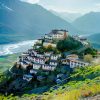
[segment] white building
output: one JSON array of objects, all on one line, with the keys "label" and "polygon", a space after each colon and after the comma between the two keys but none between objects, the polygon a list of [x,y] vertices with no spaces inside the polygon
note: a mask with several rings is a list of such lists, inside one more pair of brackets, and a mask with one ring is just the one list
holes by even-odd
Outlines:
[{"label": "white building", "polygon": [[81,67],[89,66],[89,63],[77,60],[70,60],[69,62],[70,68]]},{"label": "white building", "polygon": [[78,55],[74,54],[70,54],[72,55],[68,55],[66,58],[68,59],[77,60],[79,59]]},{"label": "white building", "polygon": [[38,70],[41,68],[41,64],[33,64],[33,69]]},{"label": "white building", "polygon": [[42,54],[37,53],[37,55],[36,56],[40,58],[44,58],[44,55]]},{"label": "white building", "polygon": [[51,40],[54,38],[49,34],[45,34],[45,37],[43,38]]},{"label": "white building", "polygon": [[24,54],[23,52],[21,56],[24,57],[28,56],[30,54],[28,52],[24,52]]},{"label": "white building", "polygon": [[53,71],[57,68],[55,66],[47,65],[42,65],[42,69],[48,71]]},{"label": "white building", "polygon": [[52,54],[51,56],[51,60],[59,60],[57,59],[61,57],[61,54],[57,54],[57,55]]},{"label": "white building", "polygon": [[79,67],[89,66],[89,63],[82,61],[78,59],[68,58],[64,59],[63,60],[62,58],[61,63],[65,65],[69,65],[71,69],[72,68]]},{"label": "white building", "polygon": [[25,70],[27,69],[28,66],[29,65],[23,62],[19,63],[21,64],[21,68]]},{"label": "white building", "polygon": [[38,41],[36,43],[42,44],[43,39],[42,41],[42,39],[38,39]]},{"label": "white building", "polygon": [[50,65],[53,66],[57,66],[58,64],[58,62],[53,60],[51,62],[50,60]]},{"label": "white building", "polygon": [[49,56],[49,57],[54,53],[52,52],[46,52],[45,51],[44,56]]},{"label": "white building", "polygon": [[68,37],[68,31],[64,30],[52,30],[52,32],[48,34],[51,35],[53,39],[61,40],[64,39]]},{"label": "white building", "polygon": [[33,76],[32,75],[28,75],[27,74],[23,75],[23,80],[29,81],[28,82],[32,80]]},{"label": "white building", "polygon": [[45,64],[45,59],[43,58],[33,57],[33,61],[34,63]]},{"label": "white building", "polygon": [[30,74],[37,74],[37,71],[36,71],[32,69],[30,70]]}]

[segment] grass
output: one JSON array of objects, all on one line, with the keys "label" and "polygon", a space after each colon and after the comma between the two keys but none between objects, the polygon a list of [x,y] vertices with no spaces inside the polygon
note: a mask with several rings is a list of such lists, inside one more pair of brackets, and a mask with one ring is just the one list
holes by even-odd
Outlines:
[{"label": "grass", "polygon": [[13,55],[9,55],[0,57],[0,71],[1,73],[5,71],[9,68],[13,66],[14,63],[19,55],[20,54],[11,54]]},{"label": "grass", "polygon": [[[97,94],[100,94],[100,65],[98,66],[89,67],[82,69],[77,69],[76,73],[77,72],[81,72],[80,76],[79,75],[75,77],[77,78],[80,77],[81,75],[81,79],[79,80],[73,80],[66,84],[62,86],[58,89],[51,92],[50,91],[46,93],[44,93],[43,99],[46,100],[81,100],[83,98],[90,97],[88,96],[93,96]],[[93,75],[91,76],[93,77],[88,77],[89,74],[90,76]],[[84,77],[84,81],[83,79],[82,77]],[[91,73],[93,72],[96,74]],[[91,79],[92,78],[92,81]]]},{"label": "grass", "polygon": [[44,96],[44,100],[77,100],[88,97],[88,96],[92,96],[97,94],[100,93],[100,84],[93,83],[90,85],[89,85],[86,83],[85,83],[81,86],[78,88],[78,83],[80,84],[80,82],[77,83],[75,85],[77,84],[77,88],[76,86],[74,87],[70,85],[71,88],[68,90],[64,89],[63,91],[63,89],[59,89],[59,90],[53,92],[46,96]]}]

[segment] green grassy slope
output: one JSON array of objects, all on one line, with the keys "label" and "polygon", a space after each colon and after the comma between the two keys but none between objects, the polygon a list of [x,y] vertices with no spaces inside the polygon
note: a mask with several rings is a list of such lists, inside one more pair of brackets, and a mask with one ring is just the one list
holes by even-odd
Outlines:
[{"label": "green grassy slope", "polygon": [[11,54],[13,55],[9,55],[0,57],[0,72],[4,72],[5,71],[9,68],[13,66],[14,63],[19,55],[20,54]]},{"label": "green grassy slope", "polygon": [[100,93],[100,65],[96,65],[98,66],[94,66],[83,68],[79,68],[74,71],[72,75],[73,76],[75,76],[70,79],[70,82],[69,82],[65,84],[61,84],[63,85],[59,86],[59,88],[55,90],[52,88],[48,91],[42,94],[36,95],[38,94],[24,94],[22,97],[14,96],[11,95],[6,97],[7,96],[2,95],[0,96],[1,100],[80,100],[87,97],[96,95]]}]

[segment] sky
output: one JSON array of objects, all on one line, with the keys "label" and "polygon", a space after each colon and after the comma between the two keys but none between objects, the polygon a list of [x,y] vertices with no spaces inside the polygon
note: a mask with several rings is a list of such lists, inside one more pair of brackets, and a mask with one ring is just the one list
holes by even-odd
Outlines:
[{"label": "sky", "polygon": [[76,13],[86,13],[94,11],[95,12],[100,12],[100,0],[21,0],[23,1],[34,4],[34,3],[38,3],[38,4],[43,6],[43,7],[47,9],[52,10],[59,12],[63,12]]}]

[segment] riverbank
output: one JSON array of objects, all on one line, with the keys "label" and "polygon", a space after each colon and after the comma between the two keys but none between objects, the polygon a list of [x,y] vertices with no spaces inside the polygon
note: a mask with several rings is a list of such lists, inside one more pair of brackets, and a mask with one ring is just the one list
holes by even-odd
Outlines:
[{"label": "riverbank", "polygon": [[0,45],[0,56],[5,56],[11,54],[19,53],[24,52],[31,48],[32,48],[32,47],[36,42],[38,40],[28,40],[26,41],[21,42],[10,44],[4,44]]}]

